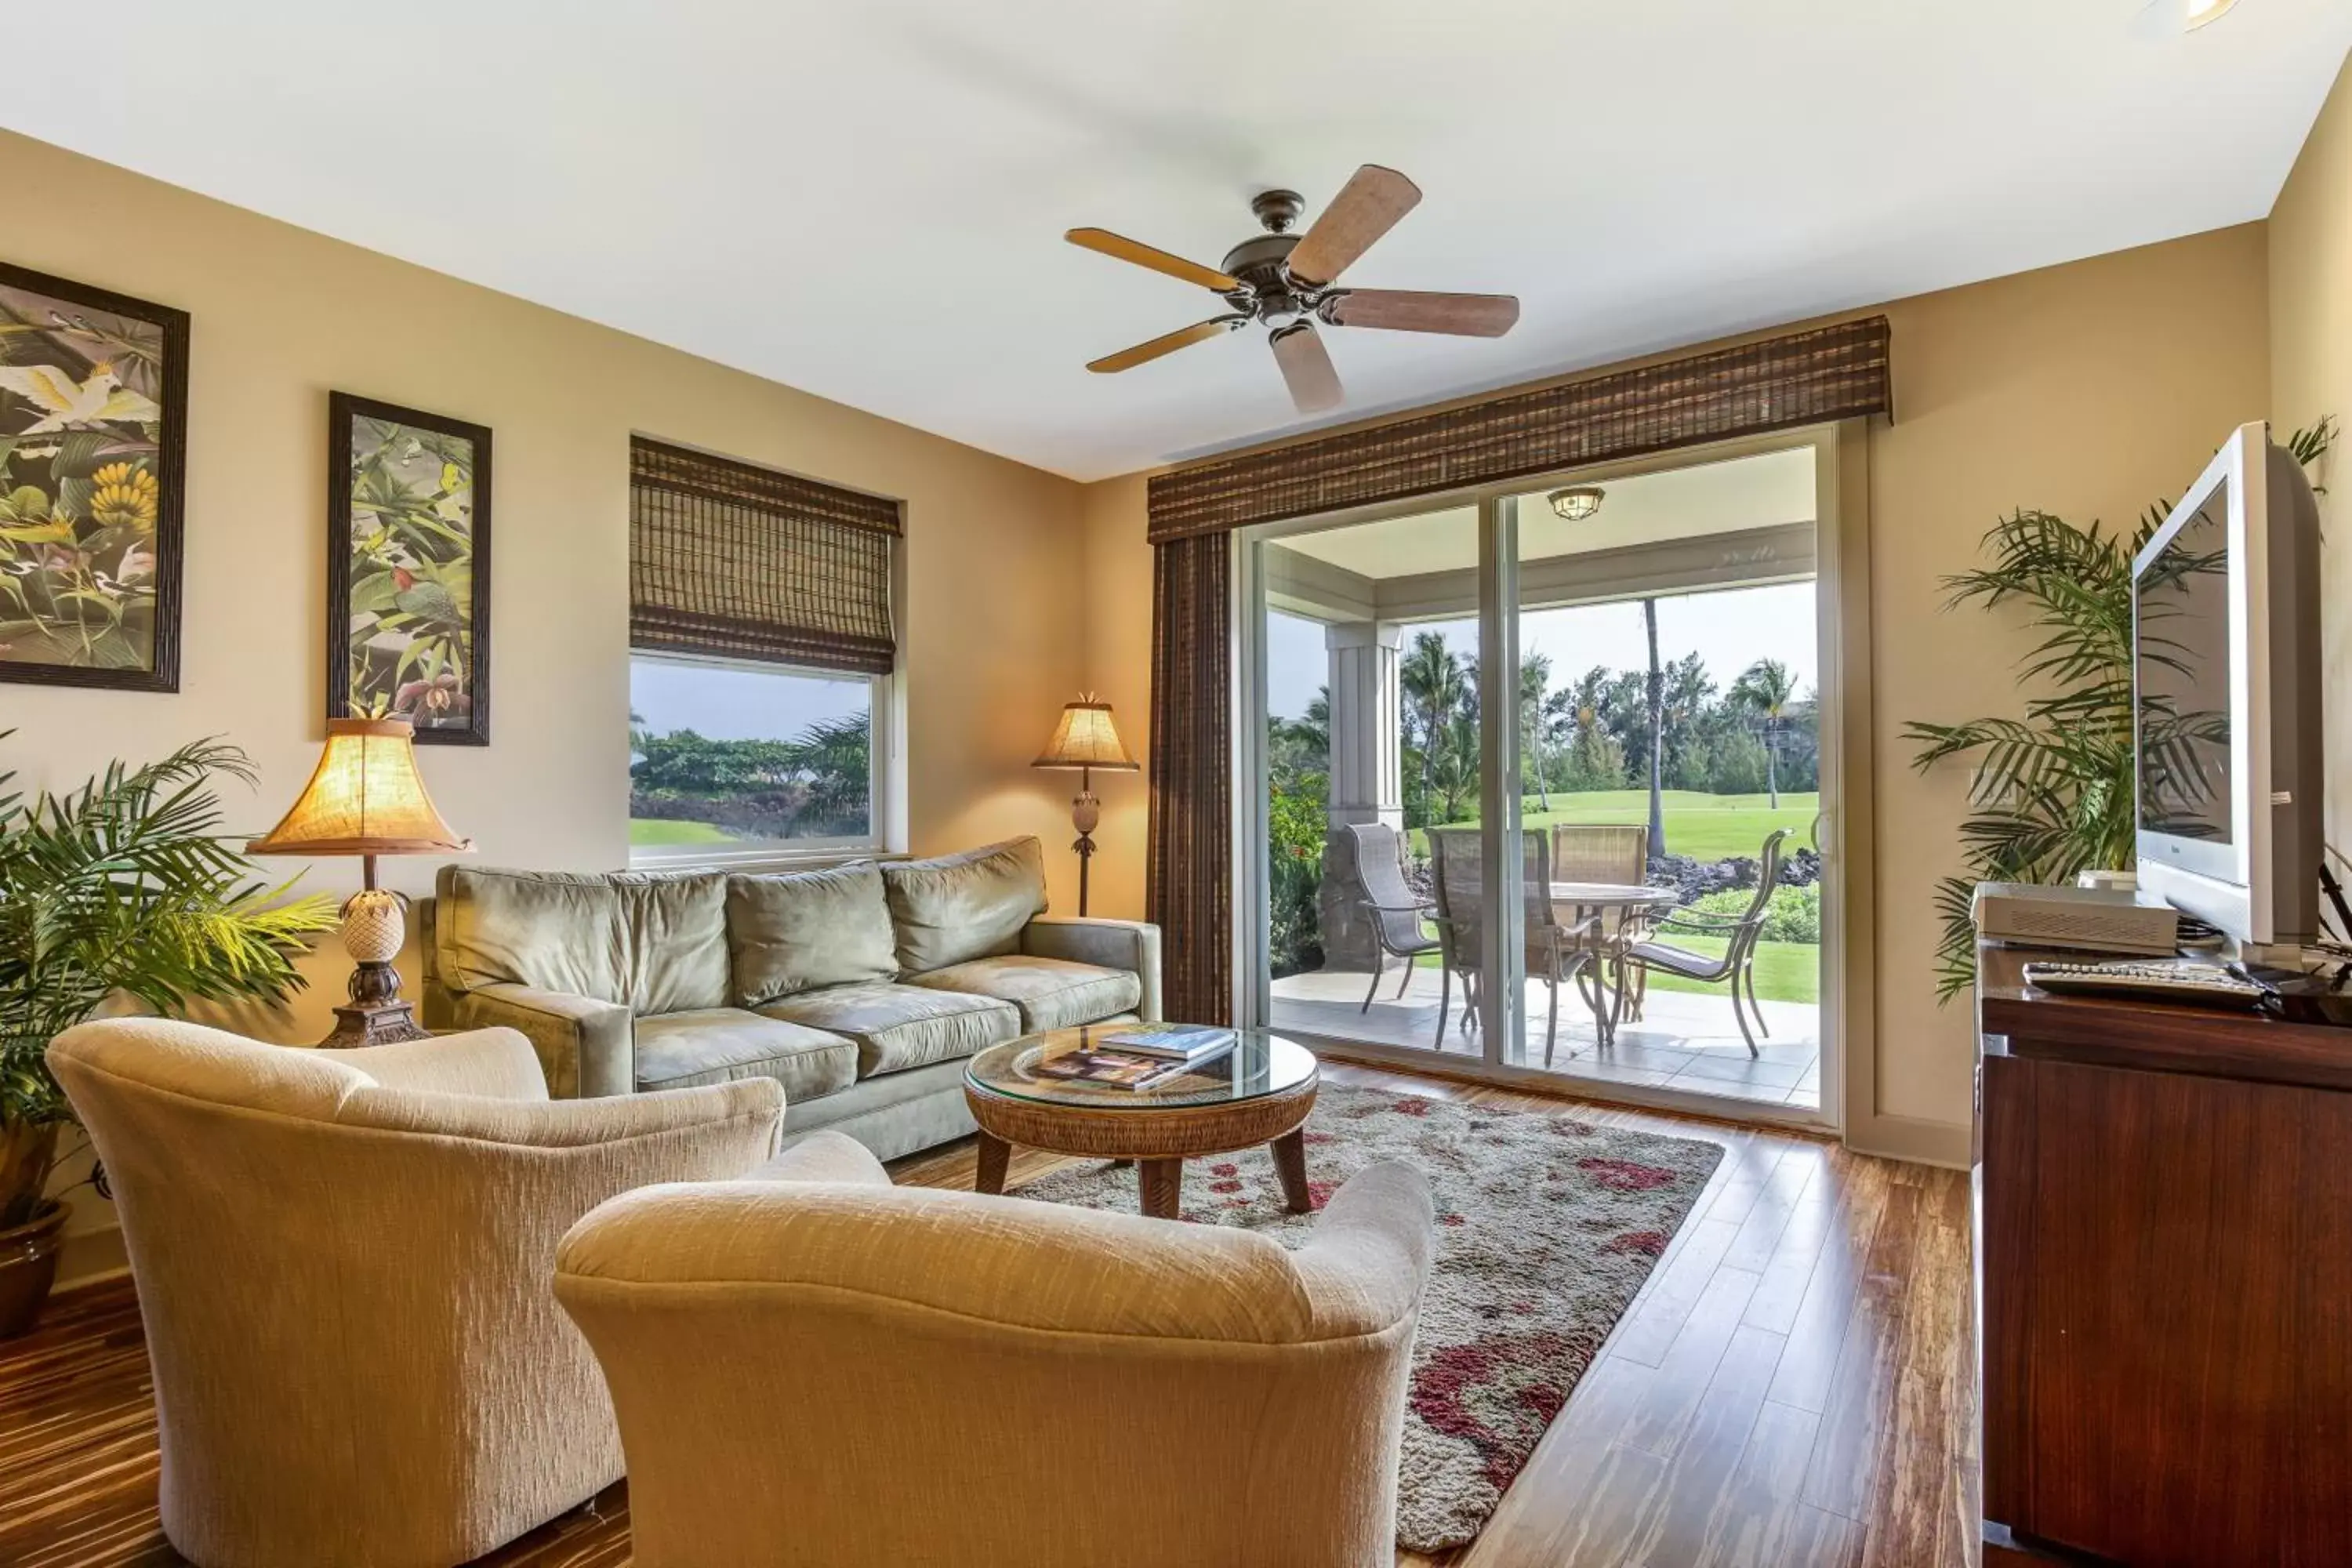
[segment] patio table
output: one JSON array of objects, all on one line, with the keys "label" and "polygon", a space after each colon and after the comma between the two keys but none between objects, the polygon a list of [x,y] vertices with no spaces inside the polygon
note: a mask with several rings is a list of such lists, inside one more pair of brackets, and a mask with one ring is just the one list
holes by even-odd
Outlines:
[{"label": "patio table", "polygon": [[[1622,956],[1632,933],[1646,926],[1649,911],[1679,903],[1682,895],[1677,888],[1647,884],[1556,881],[1549,885],[1549,897],[1562,926],[1574,927],[1597,915],[1589,935],[1580,939],[1595,957],[1588,971],[1593,989],[1586,994],[1593,1009],[1600,1046],[1612,1046],[1623,1003],[1625,985]],[[1616,967],[1613,982],[1607,972],[1612,963]]]}]

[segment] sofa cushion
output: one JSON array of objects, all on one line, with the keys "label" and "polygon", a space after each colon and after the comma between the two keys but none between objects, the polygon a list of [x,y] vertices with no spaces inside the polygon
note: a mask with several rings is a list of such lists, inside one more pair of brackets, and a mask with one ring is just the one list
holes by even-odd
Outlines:
[{"label": "sofa cushion", "polygon": [[734,1002],[747,1007],[821,986],[893,979],[897,975],[896,940],[880,872],[872,861],[862,861],[840,868],[782,875],[738,875],[728,878],[726,923],[732,961]]},{"label": "sofa cushion", "polygon": [[644,1090],[671,1089],[757,1078],[773,1079],[782,1086],[788,1104],[840,1091],[856,1079],[857,1047],[852,1040],[806,1026],[734,1008],[714,1007],[642,1016],[635,1024],[635,1067],[637,1089]]},{"label": "sofa cushion", "polygon": [[1016,954],[979,959],[905,979],[907,984],[997,998],[1014,1004],[1021,1012],[1025,1032],[1036,1032],[1097,1022],[1137,1008],[1140,995],[1139,978],[1130,972],[1049,958]]},{"label": "sofa cushion", "polygon": [[1021,1015],[1013,1004],[992,998],[892,984],[871,983],[805,992],[764,1005],[758,1010],[766,1016],[786,1019],[854,1039],[858,1047],[860,1079],[969,1056],[987,1047],[1021,1035]]},{"label": "sofa cushion", "polygon": [[898,964],[902,973],[922,973],[976,958],[1016,952],[1023,926],[1047,909],[1042,846],[1030,836],[948,857],[885,864],[881,868],[897,938]]},{"label": "sofa cushion", "polygon": [[439,871],[434,927],[437,978],[456,992],[502,982],[628,1005],[639,1015],[724,1006],[729,988],[725,876],[719,873],[551,873],[446,865]]}]

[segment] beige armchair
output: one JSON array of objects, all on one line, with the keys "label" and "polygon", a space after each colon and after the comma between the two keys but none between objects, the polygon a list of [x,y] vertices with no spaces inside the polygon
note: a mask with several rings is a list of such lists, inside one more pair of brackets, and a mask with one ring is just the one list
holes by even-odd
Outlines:
[{"label": "beige armchair", "polygon": [[475,1557],[589,1498],[623,1474],[610,1400],[588,1348],[558,1310],[550,1290],[557,1238],[598,1203],[644,1184],[734,1177],[759,1165],[776,1147],[782,1096],[773,1081],[753,1080],[625,1099],[551,1102],[530,1044],[506,1028],[340,1053],[272,1047],[185,1023],[124,1018],[85,1025],[58,1037],[47,1052],[108,1170],[142,1306],[160,1412],[163,1527],[175,1547],[201,1568],[443,1568]]},{"label": "beige armchair", "polygon": [[1372,1166],[1338,1192],[1297,1251],[1255,1233],[946,1190],[897,1189],[862,1146],[820,1131],[746,1182],[646,1189],[603,1205],[562,1240],[555,1292],[593,1345],[612,1388],[628,1458],[634,1550],[637,1568],[777,1568],[781,1565],[1023,1563],[1024,1568],[1363,1568],[1392,1562],[1397,1460],[1412,1340],[1433,1240],[1426,1181],[1401,1163]]}]

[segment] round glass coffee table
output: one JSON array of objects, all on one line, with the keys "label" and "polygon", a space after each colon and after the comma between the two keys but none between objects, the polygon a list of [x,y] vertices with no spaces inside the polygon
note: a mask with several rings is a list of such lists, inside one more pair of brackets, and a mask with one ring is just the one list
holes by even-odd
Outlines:
[{"label": "round glass coffee table", "polygon": [[1163,1218],[1178,1217],[1183,1160],[1269,1143],[1290,1212],[1309,1212],[1302,1127],[1316,1100],[1319,1068],[1312,1053],[1289,1039],[1261,1030],[1239,1030],[1233,1053],[1157,1089],[1143,1091],[1042,1077],[1034,1070],[1037,1063],[1084,1047],[1097,1035],[1118,1032],[1119,1025],[1048,1031],[991,1047],[971,1058],[965,1079],[966,1100],[980,1128],[978,1191],[1002,1194],[1012,1145],[1017,1144],[1065,1154],[1138,1163],[1143,1213]]}]

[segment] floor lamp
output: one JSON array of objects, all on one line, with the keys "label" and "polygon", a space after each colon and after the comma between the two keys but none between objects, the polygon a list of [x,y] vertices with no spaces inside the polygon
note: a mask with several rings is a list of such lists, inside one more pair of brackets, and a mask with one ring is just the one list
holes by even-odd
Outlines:
[{"label": "floor lamp", "polygon": [[1073,800],[1073,823],[1078,836],[1073,847],[1079,858],[1078,916],[1087,914],[1089,864],[1096,848],[1091,835],[1099,822],[1099,801],[1091,789],[1092,770],[1137,772],[1139,764],[1127,753],[1113,724],[1111,705],[1087,693],[1065,706],[1056,728],[1045,751],[1032,765],[1040,768],[1080,771],[1081,789]]}]

